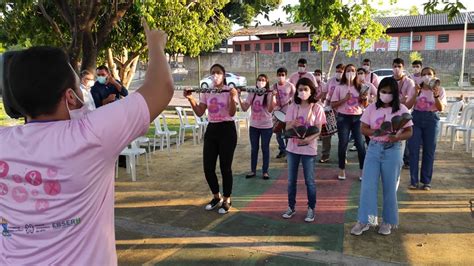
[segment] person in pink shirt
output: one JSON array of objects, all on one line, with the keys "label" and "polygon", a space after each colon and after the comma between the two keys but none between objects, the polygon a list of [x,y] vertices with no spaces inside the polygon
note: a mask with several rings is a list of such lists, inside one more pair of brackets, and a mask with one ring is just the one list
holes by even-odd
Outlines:
[{"label": "person in pink shirt", "polygon": [[123,99],[89,112],[84,103],[78,76],[70,65],[68,57],[62,49],[49,47],[34,47],[16,53],[10,61],[8,71],[9,86],[16,101],[14,108],[26,117],[26,125],[0,128],[0,219],[4,233],[0,238],[0,265],[117,265],[115,246],[114,207],[114,177],[115,163],[120,153],[130,142],[146,133],[150,123],[166,108],[173,94],[173,81],[164,51],[167,37],[163,31],[151,30],[144,24],[148,47],[148,69],[143,85],[134,93]]},{"label": "person in pink shirt", "polygon": [[268,92],[259,94],[255,93],[249,93],[244,103],[239,96],[239,101],[242,109],[244,112],[251,108],[249,135],[251,147],[251,169],[250,173],[246,175],[246,178],[252,178],[256,176],[256,170],[258,157],[259,145],[261,139],[262,158],[263,162],[262,169],[262,177],[266,180],[270,178],[268,171],[270,156],[270,142],[273,131],[272,132],[273,126],[272,115],[268,107],[272,99],[268,78],[265,74],[260,74],[257,78],[256,86],[260,89],[264,89]]},{"label": "person in pink shirt", "polygon": [[331,105],[333,109],[337,110],[337,124],[339,141],[338,152],[339,167],[340,171],[338,177],[341,180],[346,179],[345,168],[346,154],[350,133],[352,133],[358,154],[360,171],[361,171],[360,178],[362,175],[363,164],[366,152],[364,143],[360,129],[360,118],[364,109],[368,104],[368,93],[360,94],[361,85],[356,77],[356,69],[354,65],[350,64],[345,67],[343,75],[339,86],[336,87],[331,99]]},{"label": "person in pink shirt", "polygon": [[[421,73],[422,77],[422,84],[416,86],[416,92],[412,97],[407,100],[407,108],[413,108],[413,136],[408,140],[408,144],[410,160],[410,175],[411,179],[409,189],[417,189],[420,187],[425,190],[431,190],[431,185],[437,140],[440,128],[440,119],[439,112],[443,111],[447,103],[445,90],[441,87],[440,82],[436,77],[436,73],[434,69],[430,67],[424,67]],[[419,153],[422,145],[423,151],[421,161],[421,171],[419,174]],[[419,184],[420,180],[423,185]]]},{"label": "person in pink shirt", "polygon": [[308,72],[307,71],[307,60],[303,58],[300,58],[298,61],[298,71],[290,75],[289,82],[295,85],[299,80],[300,79],[304,77],[310,79],[317,87],[317,83],[315,78],[312,73]]},{"label": "person in pink shirt", "polygon": [[362,69],[363,67],[366,71],[366,75],[365,77],[367,82],[371,83],[377,88],[378,88],[379,82],[379,77],[374,73],[370,70],[371,66],[371,60],[367,58],[363,60],[362,65]]},{"label": "person in pink shirt", "polygon": [[[335,76],[329,79],[325,86],[323,86],[322,91],[322,100],[324,104],[324,108],[328,110],[328,111],[332,110],[331,103],[331,98],[334,92],[335,88],[339,85],[344,71],[345,65],[343,64],[338,64],[335,68]],[[319,162],[321,163],[325,163],[329,162],[331,145],[332,134],[327,136],[321,137],[322,141],[322,147],[321,156]]]},{"label": "person in pink shirt", "polygon": [[[269,112],[279,111],[286,114],[288,107],[292,101],[294,95],[296,90],[293,84],[286,80],[287,76],[287,68],[282,67],[277,70],[277,77],[278,81],[272,87],[272,93],[271,95],[272,99],[269,105]],[[282,158],[286,156],[286,142],[283,138],[283,134],[284,127],[275,132],[278,144],[279,152],[276,158]],[[275,125],[278,121],[273,121]]]},{"label": "person in pink shirt", "polygon": [[[203,157],[203,164],[206,180],[213,195],[213,197],[205,207],[205,210],[209,211],[218,208],[218,213],[226,215],[231,207],[231,197],[233,184],[232,165],[233,157],[237,142],[237,133],[233,117],[236,112],[236,105],[238,102],[237,89],[228,87],[225,77],[226,72],[223,66],[219,64],[215,64],[210,68],[210,72],[213,82],[211,87],[217,91],[213,93],[205,93],[201,96],[199,104],[193,97],[191,91],[185,89],[183,92],[184,97],[188,99],[193,110],[199,117],[203,115],[207,108],[209,121],[204,138]],[[216,167],[218,157],[223,181],[223,196],[220,194],[219,185],[216,173]]]},{"label": "person in pink shirt", "polygon": [[[318,101],[324,99],[326,99],[322,97],[326,95],[323,94],[323,88],[326,88],[326,84],[322,79],[322,72],[320,69],[316,69],[313,74],[314,78],[315,77],[317,88],[317,99]],[[324,104],[324,102],[321,102],[321,104]]]},{"label": "person in pink shirt", "polygon": [[[307,193],[308,203],[307,214],[305,218],[305,222],[313,222],[315,218],[316,196],[316,184],[314,178],[314,159],[317,154],[317,140],[319,133],[308,136],[301,136],[301,138],[293,138],[289,139],[287,149],[288,171],[288,209],[281,217],[288,219],[292,217],[296,212],[295,206],[296,204],[296,187],[299,164],[302,163]],[[287,130],[291,130],[299,126],[303,126],[307,128],[311,126],[316,126],[320,132],[322,124],[326,123],[324,111],[321,105],[316,102],[316,88],[311,79],[303,78],[298,81],[297,86],[298,90],[294,97],[294,101],[289,107],[285,117]]]},{"label": "person in pink shirt", "polygon": [[409,113],[408,109],[400,102],[397,81],[391,77],[387,77],[380,82],[377,101],[366,108],[361,118],[361,130],[364,135],[371,137],[364,163],[364,175],[361,186],[360,200],[358,212],[358,221],[355,226],[351,229],[351,234],[356,235],[360,235],[365,231],[369,230],[370,226],[378,226],[378,204],[377,204],[379,181],[381,179],[383,190],[383,211],[382,213],[383,221],[377,233],[384,235],[389,235],[392,228],[398,226],[398,213],[397,190],[402,162],[402,147],[401,140],[405,140],[411,137],[412,133],[412,121],[408,121],[406,124],[397,126],[397,128],[393,128],[393,124],[389,131],[382,134],[376,134],[381,128],[382,123],[387,122],[391,122],[393,117]]},{"label": "person in pink shirt", "polygon": [[410,77],[413,81],[414,79],[415,84],[419,84],[418,85],[422,83],[422,78],[421,73],[422,67],[423,65],[421,60],[416,60],[412,62],[412,73]]}]

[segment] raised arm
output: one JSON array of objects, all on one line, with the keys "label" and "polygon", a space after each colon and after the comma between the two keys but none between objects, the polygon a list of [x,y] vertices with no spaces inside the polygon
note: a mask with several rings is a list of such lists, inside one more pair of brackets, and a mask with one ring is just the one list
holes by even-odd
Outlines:
[{"label": "raised arm", "polygon": [[150,123],[167,107],[174,93],[174,87],[170,69],[166,58],[164,50],[166,46],[167,38],[166,33],[160,30],[151,30],[146,22],[143,20],[143,26],[145,31],[148,47],[148,55],[149,63],[144,82],[142,86],[136,91],[143,96],[147,104],[150,114]]}]

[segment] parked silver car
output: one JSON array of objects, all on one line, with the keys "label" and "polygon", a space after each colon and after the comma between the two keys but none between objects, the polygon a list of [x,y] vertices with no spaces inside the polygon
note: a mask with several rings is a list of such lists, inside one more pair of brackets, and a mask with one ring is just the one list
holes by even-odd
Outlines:
[{"label": "parked silver car", "polygon": [[[232,73],[227,72],[229,73],[226,73],[226,77],[227,85],[230,87],[242,87],[247,86],[247,82],[246,77],[237,75]],[[200,87],[204,89],[211,87],[212,82],[211,77],[210,75],[200,80]]]}]

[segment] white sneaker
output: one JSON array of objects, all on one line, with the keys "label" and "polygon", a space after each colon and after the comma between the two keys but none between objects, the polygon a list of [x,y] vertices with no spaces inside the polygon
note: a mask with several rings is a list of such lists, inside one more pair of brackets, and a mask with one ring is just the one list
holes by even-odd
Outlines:
[{"label": "white sneaker", "polygon": [[345,180],[346,178],[345,174],[344,176],[339,176],[338,174],[338,179],[341,180]]},{"label": "white sneaker", "polygon": [[282,215],[283,218],[288,219],[294,216],[296,212],[295,210],[294,210],[289,207],[288,207],[287,211],[284,213]]},{"label": "white sneaker", "polygon": [[358,236],[362,235],[362,233],[366,231],[370,228],[368,224],[363,224],[359,222],[357,222],[351,230],[351,234],[354,235]]},{"label": "white sneaker", "polygon": [[359,181],[362,181],[362,176],[360,176],[359,179]]},{"label": "white sneaker", "polygon": [[390,235],[391,233],[391,225],[389,224],[382,223],[382,224],[379,229],[378,232],[379,234],[384,235]]},{"label": "white sneaker", "polygon": [[353,146],[348,150],[353,151],[357,151],[357,147],[355,145]]},{"label": "white sneaker", "polygon": [[312,222],[316,219],[315,218],[314,210],[308,207],[307,215],[306,216],[304,220],[306,222]]}]

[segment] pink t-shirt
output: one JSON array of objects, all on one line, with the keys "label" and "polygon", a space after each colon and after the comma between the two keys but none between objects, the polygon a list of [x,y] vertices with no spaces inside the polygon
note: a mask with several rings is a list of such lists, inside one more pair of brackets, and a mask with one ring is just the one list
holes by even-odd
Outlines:
[{"label": "pink t-shirt", "polygon": [[335,87],[336,88],[331,98],[331,102],[336,102],[341,100],[345,98],[348,92],[352,94],[351,98],[338,107],[336,111],[339,113],[350,115],[361,115],[363,110],[362,106],[359,102],[359,93],[354,86],[340,85]]},{"label": "pink t-shirt", "polygon": [[[273,128],[272,115],[268,110],[268,105],[270,104],[271,100],[270,94],[258,95],[254,93],[249,93],[246,99],[246,103],[250,105],[251,107],[250,126],[261,129],[264,129]],[[263,106],[263,102],[265,97],[267,97],[266,102],[266,106]]]},{"label": "pink t-shirt", "polygon": [[275,106],[275,110],[279,110],[285,113],[287,113],[286,112],[291,101],[293,101],[293,98],[296,90],[294,85],[289,82],[284,83],[286,84],[280,85],[277,82],[272,88],[275,88],[275,85],[276,85],[278,92],[276,96],[277,105]]},{"label": "pink t-shirt", "polygon": [[329,79],[325,87],[326,87],[327,96],[326,97],[326,105],[330,105],[331,98],[334,92],[336,87],[340,85],[340,81],[338,81],[334,76],[333,78]]},{"label": "pink t-shirt", "polygon": [[[416,102],[414,106],[414,110],[423,111],[425,111],[438,112],[438,111],[435,104],[435,99],[432,91],[428,89],[421,89],[421,92],[419,96],[417,96]],[[447,105],[447,101],[445,92],[444,88],[440,88],[439,97],[439,99],[443,105]]]},{"label": "pink t-shirt", "polygon": [[315,85],[317,87],[318,85],[314,76],[312,73],[308,72],[303,73],[295,72],[290,76],[289,81],[291,83],[296,87],[296,85],[299,79],[303,78],[307,78],[311,80]]},{"label": "pink t-shirt", "polygon": [[[365,110],[361,118],[361,122],[362,122],[370,126],[371,129],[379,129],[381,125],[384,121],[391,121],[392,117],[397,115],[401,115],[404,113],[409,113],[408,108],[404,105],[400,103],[400,110],[392,114],[392,107],[385,108],[381,108],[377,109],[375,103],[368,106]],[[384,136],[370,136],[371,141],[372,140],[384,142],[390,141],[387,135]],[[403,128],[407,128],[408,127],[413,126],[413,122],[409,121]]]},{"label": "pink t-shirt", "polygon": [[[285,122],[292,121],[297,119],[306,126],[317,126],[321,129],[321,125],[326,123],[326,117],[323,109],[320,104],[311,104],[304,108],[297,104],[293,103],[289,106],[285,118]],[[297,154],[314,156],[317,155],[317,141],[315,138],[309,145],[303,146],[298,146],[298,141],[294,138],[289,139],[287,146],[287,151]],[[310,116],[308,121],[308,112],[313,112]]]},{"label": "pink t-shirt", "polygon": [[146,133],[150,120],[149,113],[146,102],[140,93],[133,93],[124,99],[104,106],[86,115],[82,119],[28,124],[0,129],[0,221],[4,234],[0,239],[0,265],[117,265],[115,246],[114,209],[114,181],[115,163],[121,151],[134,139]]},{"label": "pink t-shirt", "polygon": [[422,77],[421,75],[415,76],[413,73],[413,76],[412,74],[410,78],[416,83],[414,84],[416,84],[420,85],[422,82]]},{"label": "pink t-shirt", "polygon": [[371,83],[372,83],[377,89],[380,81],[378,75],[374,74],[376,73],[371,72],[369,73],[365,76],[365,81]]},{"label": "pink t-shirt", "polygon": [[[229,102],[230,92],[223,92],[221,93],[205,93],[201,94],[200,103],[203,103],[207,105],[209,123],[213,123],[227,121],[233,121],[233,117],[229,113]],[[229,90],[230,88],[224,85],[223,90]],[[238,99],[236,96],[234,99],[236,103],[238,103]]]},{"label": "pink t-shirt", "polygon": [[397,81],[398,83],[399,90],[400,96],[400,100],[402,101],[406,101],[407,98],[411,98],[416,93],[415,86],[415,82],[411,79],[406,76],[404,76],[401,80]]}]

